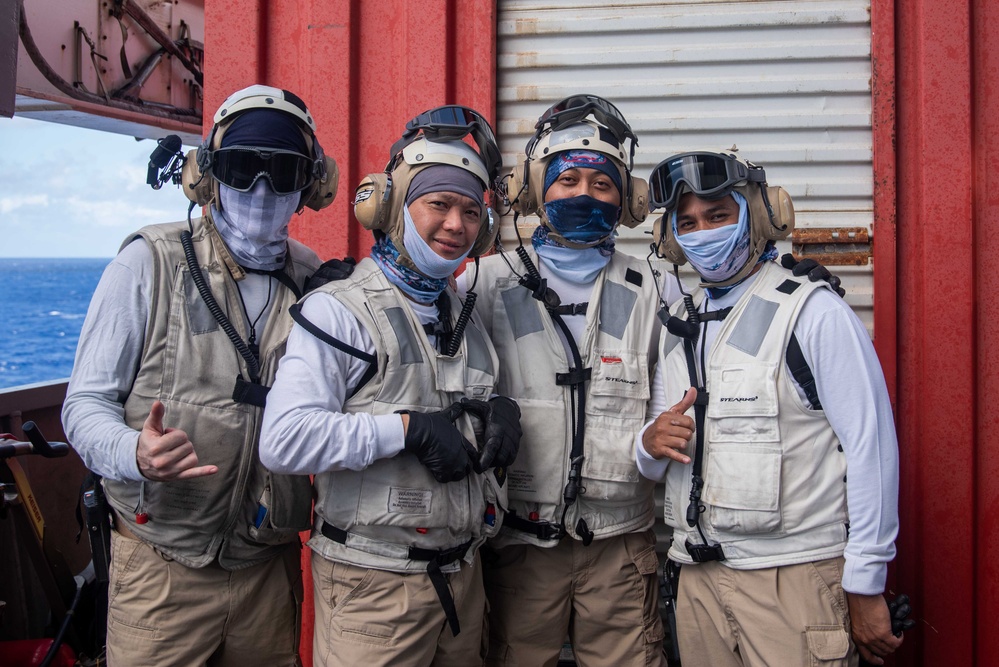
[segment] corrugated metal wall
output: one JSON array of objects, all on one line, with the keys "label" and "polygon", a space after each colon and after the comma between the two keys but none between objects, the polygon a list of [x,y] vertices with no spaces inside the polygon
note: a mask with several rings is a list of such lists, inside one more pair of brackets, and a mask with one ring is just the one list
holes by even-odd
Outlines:
[{"label": "corrugated metal wall", "polygon": [[[870,4],[867,0],[826,1],[659,3],[625,1],[608,4],[591,0],[500,0],[498,14],[497,129],[506,166],[512,167],[531,134],[537,117],[549,104],[572,93],[587,92],[607,97],[618,105],[640,138],[635,173],[646,178],[658,161],[678,151],[738,147],[745,157],[765,166],[771,184],[783,185],[794,198],[798,227],[872,227],[871,41]],[[848,288],[848,301],[873,329],[871,264],[863,267],[835,267]],[[621,248],[643,258],[648,252],[650,222],[635,230],[623,230]],[[507,223],[503,238],[512,238],[512,226]]]}]

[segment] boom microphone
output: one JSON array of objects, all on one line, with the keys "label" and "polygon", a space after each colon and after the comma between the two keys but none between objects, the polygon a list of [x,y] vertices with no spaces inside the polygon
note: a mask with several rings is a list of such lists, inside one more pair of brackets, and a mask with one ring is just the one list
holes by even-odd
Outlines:
[{"label": "boom microphone", "polygon": [[161,169],[169,164],[171,158],[179,152],[182,146],[182,139],[177,135],[171,134],[157,141],[157,146],[150,155],[150,163]]},{"label": "boom microphone", "polygon": [[182,146],[182,139],[177,135],[172,134],[158,140],[156,148],[151,152],[147,172],[147,184],[158,190],[169,177],[160,178],[159,172],[170,165],[171,161],[180,153]]}]

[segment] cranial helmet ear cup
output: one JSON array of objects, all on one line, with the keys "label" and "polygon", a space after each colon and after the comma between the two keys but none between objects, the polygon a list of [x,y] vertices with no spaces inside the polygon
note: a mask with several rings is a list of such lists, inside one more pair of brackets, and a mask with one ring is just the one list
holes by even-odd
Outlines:
[{"label": "cranial helmet ear cup", "polygon": [[199,162],[204,160],[202,156],[208,153],[202,148],[188,150],[182,172],[182,189],[186,197],[200,206],[205,206],[213,199],[213,179],[205,174]]},{"label": "cranial helmet ear cup", "polygon": [[302,205],[316,211],[323,209],[333,203],[338,190],[339,170],[336,162],[331,156],[324,156],[325,171],[326,175],[322,180],[316,180],[302,195]]},{"label": "cranial helmet ear cup", "polygon": [[632,229],[645,221],[649,212],[649,186],[646,180],[639,178],[629,178],[630,184],[625,186],[626,192],[622,193],[623,204],[622,209],[621,224]]},{"label": "cranial helmet ear cup", "polygon": [[532,215],[536,213],[539,206],[537,199],[528,182],[528,166],[531,159],[526,155],[519,155],[516,166],[513,170],[507,192],[511,200],[512,209],[520,215]]},{"label": "cranial helmet ear cup", "polygon": [[356,188],[353,204],[355,217],[363,228],[374,231],[387,231],[387,224],[390,206],[391,184],[391,178],[389,174],[383,172],[367,175]]},{"label": "cranial helmet ear cup", "polygon": [[768,223],[761,226],[760,233],[765,239],[774,241],[786,239],[794,231],[795,217],[793,203],[791,197],[782,187],[776,186],[767,187],[767,194],[773,213],[773,224],[769,224],[769,211],[764,219]]}]

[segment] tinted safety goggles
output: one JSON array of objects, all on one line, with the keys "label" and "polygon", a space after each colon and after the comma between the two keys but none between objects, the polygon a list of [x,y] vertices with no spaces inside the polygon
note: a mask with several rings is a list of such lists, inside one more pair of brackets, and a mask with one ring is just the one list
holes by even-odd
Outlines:
[{"label": "tinted safety goggles", "polygon": [[323,159],[314,159],[296,152],[286,150],[236,146],[213,151],[211,168],[213,176],[221,183],[237,191],[248,192],[260,177],[266,178],[275,194],[286,195],[301,191],[324,176],[325,165]]},{"label": "tinted safety goggles", "polygon": [[548,108],[541,116],[535,126],[538,137],[545,130],[557,131],[592,116],[596,121],[610,129],[619,145],[623,145],[626,139],[631,139],[631,163],[629,169],[633,168],[634,153],[637,146],[637,138],[623,115],[614,104],[599,96],[587,94],[569,96]]},{"label": "tinted safety goggles", "polygon": [[445,105],[424,112],[407,122],[405,131],[402,137],[392,148],[393,155],[397,154],[409,143],[421,133],[428,140],[433,142],[442,141],[460,140],[467,136],[471,135],[476,144],[491,178],[495,178],[501,165],[501,156],[494,132],[487,120],[479,112],[460,105]]},{"label": "tinted safety goggles", "polygon": [[697,152],[673,156],[659,163],[653,170],[649,178],[650,196],[650,204],[653,209],[662,208],[669,210],[676,209],[681,184],[686,185],[695,195],[708,199],[719,198],[729,193],[733,187],[742,182],[765,182],[765,172],[761,167],[750,166],[731,155],[701,152]]}]

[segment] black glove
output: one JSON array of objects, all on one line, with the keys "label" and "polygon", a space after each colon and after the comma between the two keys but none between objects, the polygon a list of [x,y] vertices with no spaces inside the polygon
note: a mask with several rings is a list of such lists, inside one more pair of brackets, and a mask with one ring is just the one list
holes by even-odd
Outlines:
[{"label": "black glove", "polygon": [[906,617],[912,612],[909,602],[909,597],[905,594],[901,594],[895,599],[888,603],[888,607],[890,614],[893,634],[898,637],[905,631],[915,627],[916,623],[915,621]]},{"label": "black glove", "polygon": [[468,476],[478,455],[475,449],[454,425],[453,421],[459,417],[465,408],[459,403],[455,403],[441,411],[428,413],[413,412],[404,410],[398,414],[409,414],[409,422],[406,431],[404,446],[405,450],[414,454],[423,465],[428,468],[438,482],[443,483],[458,481]]},{"label": "black glove", "polygon": [[845,291],[842,287],[840,278],[832,273],[824,266],[811,258],[806,258],[799,261],[791,253],[786,253],[781,258],[781,265],[785,268],[791,270],[794,276],[799,277],[806,275],[810,281],[815,282],[823,280],[827,281],[832,289],[838,293],[840,297],[845,297]]},{"label": "black glove", "polygon": [[333,258],[327,261],[320,266],[312,277],[306,282],[305,291],[307,292],[311,291],[329,282],[341,280],[348,278],[352,273],[356,265],[356,260],[351,257],[346,257],[341,260]]},{"label": "black glove", "polygon": [[518,404],[508,397],[499,396],[491,399],[487,402],[473,399],[462,399],[461,404],[466,411],[475,415],[484,423],[484,433],[482,446],[474,465],[476,472],[481,474],[489,468],[505,468],[513,463],[518,452],[522,433],[520,422],[521,413]]}]

